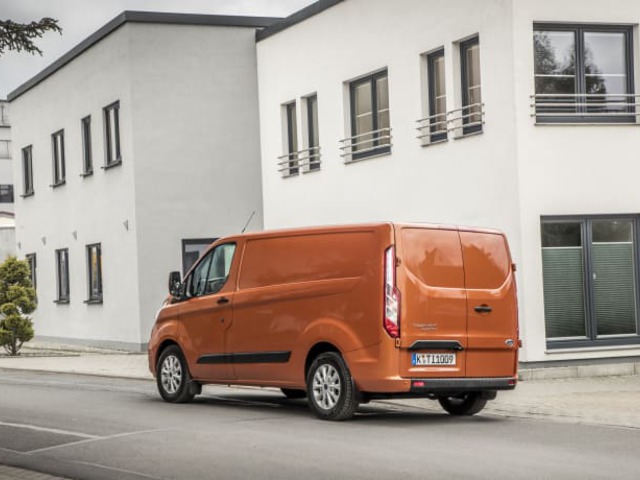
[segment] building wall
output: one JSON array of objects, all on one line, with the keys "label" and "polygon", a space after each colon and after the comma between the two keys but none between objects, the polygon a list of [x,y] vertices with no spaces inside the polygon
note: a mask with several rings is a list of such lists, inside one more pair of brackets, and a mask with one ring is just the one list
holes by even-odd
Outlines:
[{"label": "building wall", "polygon": [[534,64],[532,39],[534,22],[564,22],[635,25],[634,37],[635,91],[640,92],[640,73],[637,25],[640,21],[640,3],[633,0],[613,0],[605,5],[593,2],[588,3],[572,0],[557,2],[550,0],[514,1],[513,43],[515,78],[515,97],[517,132],[519,185],[522,228],[521,236],[522,244],[520,291],[521,323],[526,344],[526,360],[561,360],[575,358],[640,355],[638,347],[602,347],[559,351],[546,349],[542,272],[540,216],[551,215],[620,214],[640,212],[640,197],[637,193],[637,178],[640,173],[637,153],[640,149],[640,131],[638,125],[614,125],[552,126],[534,125],[529,96],[534,93]]},{"label": "building wall", "polygon": [[[0,99],[0,184],[5,185],[9,185],[13,183],[12,161],[11,144],[11,134],[9,108],[9,103]],[[1,202],[0,205],[0,211],[10,212],[14,212],[14,203]],[[2,247],[6,248],[8,246],[3,244]]]},{"label": "building wall", "polygon": [[260,230],[262,226],[262,199],[260,165],[255,33],[254,28],[172,25],[133,24],[130,45],[134,144],[137,253],[139,280],[141,334],[143,343],[148,340],[155,314],[167,292],[168,271],[182,269],[181,239],[212,238],[238,233],[255,210],[248,230]]},{"label": "building wall", "polygon": [[[131,30],[128,24],[120,28],[38,85],[11,102],[14,159],[21,159],[22,148],[33,145],[34,195],[26,198],[18,196],[23,192],[22,168],[14,169],[14,181],[16,193],[16,238],[19,258],[36,252],[38,307],[33,316],[36,336],[88,340],[98,343],[136,346],[140,344],[139,305],[134,186],[134,149],[131,84],[129,65]],[[116,101],[120,100],[120,132],[123,163],[118,167],[103,171],[104,152],[102,108]],[[103,305],[90,305],[83,303],[88,297],[87,264],[85,245],[102,243]],[[55,249],[69,248],[70,282],[70,304],[56,305],[56,282]],[[65,132],[66,184],[53,189],[51,134],[61,129]],[[94,172],[93,176],[81,177],[82,167],[81,119],[90,114],[92,118],[92,141]],[[127,220],[129,224],[128,231],[123,225]]]}]

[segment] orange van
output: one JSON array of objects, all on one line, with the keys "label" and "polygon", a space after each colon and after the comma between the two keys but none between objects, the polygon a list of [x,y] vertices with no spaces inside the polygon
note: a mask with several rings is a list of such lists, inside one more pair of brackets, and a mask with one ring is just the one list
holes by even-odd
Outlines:
[{"label": "orange van", "polygon": [[213,243],[181,281],[179,272],[170,273],[170,294],[158,313],[149,344],[149,364],[162,397],[169,402],[188,402],[201,392],[202,383],[278,387],[289,398],[307,398],[311,409],[320,419],[343,420],[353,416],[359,404],[375,399],[422,397],[436,400],[452,415],[469,415],[479,412],[498,390],[511,390],[516,386],[519,345],[514,271],[505,234],[494,230],[438,225],[383,223],[248,233],[224,238]]}]

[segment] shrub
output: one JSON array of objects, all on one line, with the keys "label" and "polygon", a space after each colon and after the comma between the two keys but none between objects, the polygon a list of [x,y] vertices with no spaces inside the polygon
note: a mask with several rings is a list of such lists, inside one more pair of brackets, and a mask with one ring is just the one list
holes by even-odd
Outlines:
[{"label": "shrub", "polygon": [[30,319],[24,315],[34,312],[36,306],[36,298],[35,291],[31,284],[28,262],[19,260],[15,257],[9,257],[0,267],[0,343],[11,356],[17,355],[24,342],[31,340],[34,335],[33,325]]}]

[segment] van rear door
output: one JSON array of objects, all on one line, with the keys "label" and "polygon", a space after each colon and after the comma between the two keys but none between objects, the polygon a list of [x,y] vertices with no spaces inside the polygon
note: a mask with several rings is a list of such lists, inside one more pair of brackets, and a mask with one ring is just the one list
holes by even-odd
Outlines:
[{"label": "van rear door", "polygon": [[508,246],[505,236],[499,233],[468,231],[460,230],[460,234],[464,259],[465,282],[468,298],[468,340],[466,377],[501,377],[514,376],[516,372],[518,341],[516,286]]},{"label": "van rear door", "polygon": [[421,226],[395,225],[398,265],[396,270],[398,286],[401,293],[400,340],[400,375],[408,378],[427,377],[465,377],[467,338],[467,311],[462,250],[457,227],[442,227],[426,228]]}]

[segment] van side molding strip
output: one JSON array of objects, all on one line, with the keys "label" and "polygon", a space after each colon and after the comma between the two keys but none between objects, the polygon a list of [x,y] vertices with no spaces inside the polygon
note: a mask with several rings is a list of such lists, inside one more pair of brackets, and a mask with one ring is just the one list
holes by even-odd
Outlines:
[{"label": "van side molding strip", "polygon": [[270,363],[287,363],[289,360],[291,355],[291,351],[277,351],[275,352],[256,352],[225,354],[213,354],[200,356],[197,361],[198,364],[225,364]]},{"label": "van side molding strip", "polygon": [[422,350],[426,349],[447,350],[453,350],[460,351],[464,349],[462,345],[458,341],[444,340],[418,340],[413,343],[409,348],[409,350]]}]

